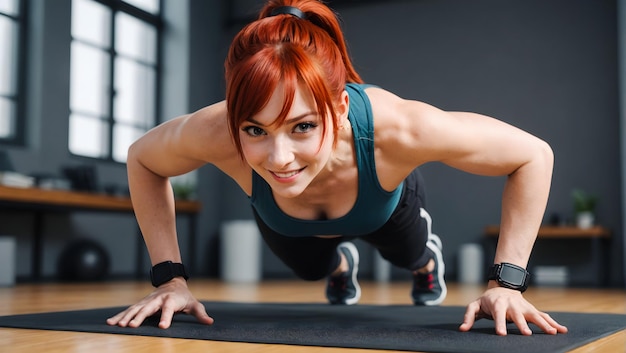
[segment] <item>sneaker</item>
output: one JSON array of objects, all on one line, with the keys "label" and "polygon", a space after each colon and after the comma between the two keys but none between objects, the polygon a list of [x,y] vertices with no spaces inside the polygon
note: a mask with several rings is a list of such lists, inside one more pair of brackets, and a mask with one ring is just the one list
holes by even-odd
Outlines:
[{"label": "sneaker", "polygon": [[338,245],[337,250],[339,253],[344,255],[348,263],[349,268],[348,271],[337,276],[330,276],[328,279],[326,294],[328,300],[331,304],[346,305],[351,305],[355,304],[359,301],[361,294],[361,290],[357,280],[357,276],[359,260],[359,254],[357,248],[351,242],[344,242]]},{"label": "sneaker", "polygon": [[445,266],[442,253],[441,241],[437,235],[433,234],[429,234],[428,240],[426,244],[427,251],[432,254],[435,263],[435,267],[433,271],[425,274],[419,273],[413,275],[413,280],[412,297],[415,305],[428,306],[433,306],[441,304],[447,295],[447,288],[444,280]]}]

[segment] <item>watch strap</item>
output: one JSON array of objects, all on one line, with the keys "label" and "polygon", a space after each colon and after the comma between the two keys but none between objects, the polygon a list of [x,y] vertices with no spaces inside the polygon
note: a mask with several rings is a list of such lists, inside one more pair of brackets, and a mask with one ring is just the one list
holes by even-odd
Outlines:
[{"label": "watch strap", "polygon": [[497,277],[501,267],[501,264],[495,264],[490,267],[488,275],[488,280],[497,280]]},{"label": "watch strap", "polygon": [[155,265],[151,268],[150,275],[152,284],[154,287],[158,287],[163,284],[177,277],[182,277],[186,280],[190,279],[189,278],[185,266],[181,263],[175,263],[171,261],[166,261]]}]

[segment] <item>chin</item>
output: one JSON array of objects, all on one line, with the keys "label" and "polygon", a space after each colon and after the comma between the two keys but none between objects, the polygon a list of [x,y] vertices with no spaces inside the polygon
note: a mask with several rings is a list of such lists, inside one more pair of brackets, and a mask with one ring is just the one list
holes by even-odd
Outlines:
[{"label": "chin", "polygon": [[285,183],[276,182],[275,180],[269,181],[269,185],[275,195],[277,195],[283,198],[294,198],[300,196],[306,189],[309,183],[300,179],[287,184]]},{"label": "chin", "polygon": [[287,199],[294,198],[299,196],[303,193],[304,189],[305,188],[296,188],[292,187],[288,188],[284,188],[278,187],[279,188],[272,187],[273,192],[274,194],[284,198],[289,198]]}]

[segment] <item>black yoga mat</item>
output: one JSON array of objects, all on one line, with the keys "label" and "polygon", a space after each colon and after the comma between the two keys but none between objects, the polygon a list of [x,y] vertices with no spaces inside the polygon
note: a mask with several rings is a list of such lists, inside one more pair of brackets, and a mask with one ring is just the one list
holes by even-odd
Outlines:
[{"label": "black yoga mat", "polygon": [[570,333],[553,336],[540,333],[537,327],[530,325],[535,333],[531,336],[522,336],[513,324],[509,325],[509,336],[496,336],[492,321],[480,320],[472,331],[464,333],[457,330],[466,308],[457,306],[423,307],[396,305],[383,306],[375,305],[335,306],[324,304],[308,304],[204,302],[208,312],[216,320],[212,326],[200,325],[192,316],[176,315],[172,326],[166,330],[157,328],[158,319],[154,317],[147,320],[141,327],[135,329],[106,326],[105,319],[124,309],[123,307],[88,310],[19,315],[0,317],[0,327],[4,327],[136,335],[222,341],[374,349],[435,352],[535,352],[564,352],[626,328],[626,315],[610,314],[550,313],[556,320],[569,327]]}]

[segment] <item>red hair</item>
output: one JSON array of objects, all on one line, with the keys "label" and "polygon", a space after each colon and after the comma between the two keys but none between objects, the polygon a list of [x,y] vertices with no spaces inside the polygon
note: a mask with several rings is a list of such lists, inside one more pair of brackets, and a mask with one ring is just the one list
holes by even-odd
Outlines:
[{"label": "red hair", "polygon": [[[284,105],[275,123],[281,125],[289,111],[297,88],[305,89],[311,94],[317,106],[317,112],[323,117],[331,114],[334,134],[339,129],[335,105],[339,100],[346,83],[362,83],[349,58],[342,31],[335,13],[319,0],[269,0],[261,11],[258,19],[245,27],[237,34],[232,43],[225,64],[226,86],[226,95],[229,129],[240,155],[243,156],[238,132],[239,126],[263,109],[280,83],[284,85]],[[305,19],[288,14],[269,16],[274,9],[282,6],[291,6],[297,8],[305,14]],[[327,126],[325,118],[323,128],[326,133]]]}]

